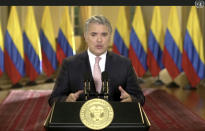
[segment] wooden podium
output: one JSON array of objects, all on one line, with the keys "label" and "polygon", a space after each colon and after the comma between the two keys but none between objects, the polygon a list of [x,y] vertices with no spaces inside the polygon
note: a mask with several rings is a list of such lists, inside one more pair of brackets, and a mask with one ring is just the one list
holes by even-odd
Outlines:
[{"label": "wooden podium", "polygon": [[[143,109],[140,105],[140,104],[133,102],[128,103],[116,102],[108,102],[112,105],[114,113],[114,117],[112,123],[106,128],[102,130],[109,131],[126,131],[127,128],[130,131],[148,131],[150,126],[150,123]],[[46,122],[45,120],[44,126],[47,131],[88,131],[92,130],[84,126],[80,119],[80,112],[81,106],[85,103],[83,102],[77,102],[69,103],[64,102],[60,103],[55,103],[47,117]]]}]

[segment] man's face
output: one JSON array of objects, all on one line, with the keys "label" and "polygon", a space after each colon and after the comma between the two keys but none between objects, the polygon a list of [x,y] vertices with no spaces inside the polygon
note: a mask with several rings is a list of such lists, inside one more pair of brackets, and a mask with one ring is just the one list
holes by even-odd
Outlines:
[{"label": "man's face", "polygon": [[85,35],[85,39],[88,45],[89,50],[94,54],[97,56],[98,56],[104,53],[108,48],[108,46],[110,41],[110,37],[111,35],[108,30],[108,27],[105,25],[95,23],[91,23],[90,25],[89,23],[87,34],[85,31],[84,37]]}]

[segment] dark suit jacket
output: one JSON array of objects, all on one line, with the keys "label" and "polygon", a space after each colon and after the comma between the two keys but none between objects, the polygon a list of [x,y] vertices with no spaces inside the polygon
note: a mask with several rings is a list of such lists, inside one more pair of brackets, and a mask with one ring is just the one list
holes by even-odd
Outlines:
[{"label": "dark suit jacket", "polygon": [[[107,53],[106,60],[105,70],[108,74],[109,88],[109,100],[112,101],[120,101],[120,92],[118,88],[120,84],[124,89],[126,91],[132,96],[133,100],[139,101],[143,106],[145,98],[140,88],[137,83],[137,78],[132,66],[132,65],[129,59],[127,58],[108,51]],[[79,90],[83,90],[84,86],[85,73],[86,74],[92,74],[91,71],[88,54],[87,51],[68,58],[64,59],[61,69],[56,80],[56,82],[52,93],[49,99],[49,103],[51,106],[54,102],[59,101],[65,101],[65,100],[70,93],[74,93],[78,91]],[[78,100],[83,101],[85,96],[81,95]],[[91,88],[95,89],[94,84],[91,84]]]}]

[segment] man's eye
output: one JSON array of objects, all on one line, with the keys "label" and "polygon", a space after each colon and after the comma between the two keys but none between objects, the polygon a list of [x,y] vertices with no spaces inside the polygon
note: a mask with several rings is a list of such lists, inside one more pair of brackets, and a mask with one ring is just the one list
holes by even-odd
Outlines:
[{"label": "man's eye", "polygon": [[91,33],[91,36],[96,36],[96,33]]},{"label": "man's eye", "polygon": [[102,36],[106,37],[108,34],[109,33],[102,33]]}]

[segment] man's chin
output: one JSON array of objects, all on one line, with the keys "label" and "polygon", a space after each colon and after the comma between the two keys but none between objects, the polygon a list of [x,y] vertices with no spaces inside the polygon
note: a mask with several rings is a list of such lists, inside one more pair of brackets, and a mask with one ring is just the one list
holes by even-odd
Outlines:
[{"label": "man's chin", "polygon": [[105,51],[98,51],[94,54],[98,56],[99,56],[103,54]]}]

